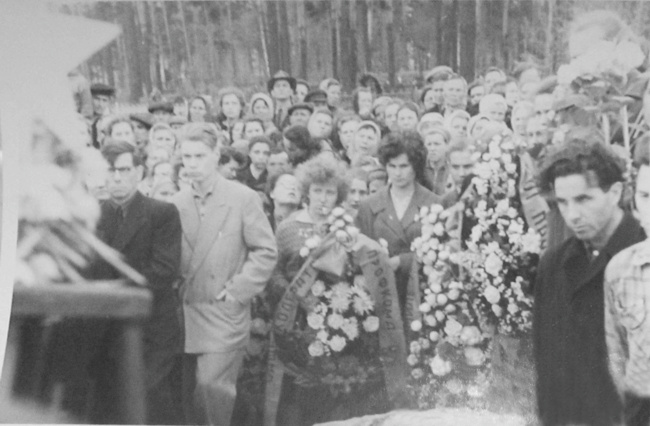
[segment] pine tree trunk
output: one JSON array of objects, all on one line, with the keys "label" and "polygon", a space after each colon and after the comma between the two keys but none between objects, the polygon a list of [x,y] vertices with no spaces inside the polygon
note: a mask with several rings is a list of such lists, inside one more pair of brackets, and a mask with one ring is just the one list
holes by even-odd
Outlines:
[{"label": "pine tree trunk", "polygon": [[190,45],[188,32],[185,14],[185,7],[184,9],[185,2],[181,1],[177,1],[178,9],[179,7],[179,12],[181,19],[182,26],[183,36],[185,47],[185,62],[189,64],[191,61],[191,57],[192,57]]},{"label": "pine tree trunk", "polygon": [[372,71],[372,51],[370,41],[371,36],[370,33],[371,25],[369,25],[369,21],[372,17],[371,13],[371,9],[368,3],[368,0],[359,0],[359,13],[361,25],[359,29],[361,32],[365,71]]},{"label": "pine tree trunk", "polygon": [[458,33],[460,55],[458,72],[468,81],[472,81],[475,77],[475,55],[476,33],[476,4],[475,0],[466,0],[460,2],[459,6]]},{"label": "pine tree trunk", "polygon": [[307,79],[308,77],[308,49],[306,25],[305,5],[303,1],[295,2],[296,8],[297,24],[300,43],[300,77]]},{"label": "pine tree trunk", "polygon": [[394,14],[394,7],[393,0],[388,0],[388,4],[389,8],[387,12],[386,32],[388,45],[388,74],[389,82],[391,89],[395,87],[396,83],[396,68],[395,47]]}]

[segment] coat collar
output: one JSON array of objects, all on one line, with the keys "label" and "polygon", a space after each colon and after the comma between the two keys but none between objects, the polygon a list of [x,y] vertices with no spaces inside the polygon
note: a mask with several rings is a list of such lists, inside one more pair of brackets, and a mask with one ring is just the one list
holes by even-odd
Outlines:
[{"label": "coat collar", "polygon": [[[115,230],[116,234],[113,239],[111,244],[116,250],[121,251],[128,244],[139,228],[140,228],[145,216],[144,212],[146,198],[138,190],[125,207],[126,215],[122,227]],[[112,213],[115,215],[119,214],[117,209],[117,205],[111,202]]]},{"label": "coat collar", "polygon": [[631,214],[626,212],[621,222],[612,236],[596,258],[590,263],[583,242],[574,237],[567,242],[568,246],[562,259],[563,266],[569,277],[573,279],[575,283],[572,293],[574,294],[591,281],[600,273],[602,273],[613,256],[622,250],[646,238],[643,230]]}]

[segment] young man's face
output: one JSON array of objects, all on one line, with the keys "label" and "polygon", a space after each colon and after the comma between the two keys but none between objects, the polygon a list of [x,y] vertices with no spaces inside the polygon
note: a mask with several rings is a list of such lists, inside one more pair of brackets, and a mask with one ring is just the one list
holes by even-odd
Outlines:
[{"label": "young man's face", "polygon": [[636,184],[635,198],[636,210],[635,215],[636,213],[637,218],[644,229],[647,235],[650,235],[650,166],[646,165],[642,165],[638,172]]},{"label": "young man's face", "polygon": [[287,152],[278,152],[280,153],[271,154],[268,159],[267,166],[267,170],[269,175],[277,174],[289,170],[289,158]]},{"label": "young man's face", "polygon": [[347,203],[349,207],[355,210],[359,209],[359,203],[365,199],[368,195],[368,186],[366,182],[362,179],[354,178],[351,183],[347,199]]},{"label": "young man's face", "polygon": [[146,145],[148,138],[149,131],[145,125],[140,122],[136,120],[131,120],[135,132],[136,142],[139,146]]},{"label": "young man's face", "polygon": [[279,80],[274,83],[273,88],[271,92],[271,96],[275,99],[282,101],[289,99],[293,93],[290,83],[286,80]]},{"label": "young man's face", "polygon": [[183,141],[180,147],[181,158],[184,170],[185,176],[192,181],[198,182],[202,182],[212,178],[216,175],[217,167],[220,154],[215,150],[210,149],[204,142],[190,140],[188,141]]},{"label": "young man's face", "polygon": [[555,197],[561,214],[566,224],[580,240],[591,243],[597,246],[606,243],[614,216],[617,211],[622,188],[621,183],[615,183],[606,192],[598,186],[598,177],[590,170],[587,175],[575,174],[556,178],[554,184]]},{"label": "young man's face", "polygon": [[296,102],[297,103],[304,102],[304,100],[306,96],[309,91],[309,88],[303,84],[298,84],[296,85],[296,89],[294,97]]},{"label": "young man's face", "polygon": [[462,105],[465,101],[465,93],[466,87],[464,81],[460,79],[455,78],[445,82],[443,92],[443,97],[446,104],[454,106]]},{"label": "young man's face", "polygon": [[439,133],[431,133],[424,136],[424,144],[428,152],[428,159],[430,162],[437,163],[445,159],[447,149],[447,145],[443,136]]},{"label": "young man's face", "polygon": [[291,125],[296,125],[307,126],[311,113],[310,111],[304,108],[299,108],[294,110],[290,116],[289,120]]},{"label": "young man's face", "polygon": [[371,92],[362,91],[358,93],[358,100],[359,114],[362,116],[369,116],[371,113],[373,101],[373,96]]},{"label": "young man's face", "polygon": [[466,150],[462,151],[456,151],[449,153],[448,160],[449,168],[451,176],[457,188],[461,187],[463,180],[473,172],[474,162],[470,151]]},{"label": "young man's face", "polygon": [[473,105],[477,105],[485,94],[485,87],[481,85],[473,87],[470,91],[470,103]]},{"label": "young man's face", "polygon": [[445,83],[445,82],[446,81],[442,80],[441,81],[437,81],[432,83],[432,89],[434,96],[434,100],[435,104],[440,105],[442,105],[444,99],[443,95],[443,91]]},{"label": "young man's face", "polygon": [[341,86],[339,85],[330,85],[327,89],[327,101],[330,106],[338,106],[340,102],[341,94]]},{"label": "young man's face", "polygon": [[109,108],[111,101],[111,97],[107,95],[94,95],[92,98],[92,102],[94,113],[97,115],[104,115],[108,113]]},{"label": "young man's face", "polygon": [[270,148],[266,143],[257,143],[252,146],[249,155],[252,165],[258,170],[265,170],[269,156]]},{"label": "young man's face", "polygon": [[254,121],[252,121],[245,124],[244,131],[244,139],[249,140],[254,137],[264,135],[264,129],[261,123]]},{"label": "young man's face", "polygon": [[142,166],[135,166],[133,162],[133,157],[131,153],[125,153],[118,156],[113,164],[109,169],[109,175],[107,185],[108,191],[114,201],[121,203],[129,199],[135,192],[139,183],[142,178]]}]

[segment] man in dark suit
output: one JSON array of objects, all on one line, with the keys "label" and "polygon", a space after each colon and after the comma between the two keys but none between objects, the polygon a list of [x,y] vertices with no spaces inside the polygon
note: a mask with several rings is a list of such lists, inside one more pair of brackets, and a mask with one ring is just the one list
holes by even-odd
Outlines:
[{"label": "man in dark suit", "polygon": [[[176,291],[173,286],[179,275],[182,231],[179,213],[174,205],[149,198],[141,194],[137,189],[143,173],[143,160],[132,145],[122,142],[116,142],[105,146],[101,152],[111,168],[107,186],[112,198],[101,203],[101,215],[97,228],[98,237],[123,255],[127,263],[146,278],[153,294],[152,314],[145,324],[143,336],[145,375],[149,424],[177,424],[182,422],[180,383],[175,380],[175,373],[180,374],[180,351],[182,347],[182,337],[178,312],[179,306]],[[119,278],[119,274],[109,265],[103,263],[96,266],[94,276],[105,279]]]},{"label": "man in dark suit", "polygon": [[568,136],[565,142],[548,155],[540,177],[542,190],[552,192],[564,221],[574,234],[561,245],[546,252],[540,262],[534,288],[535,300],[533,325],[534,347],[534,358],[537,374],[537,395],[539,416],[543,425],[587,424],[591,426],[621,424],[622,405],[609,373],[604,324],[604,271],[611,258],[621,250],[644,239],[643,230],[633,217],[619,207],[623,187],[625,164],[606,144],[599,132],[593,131],[580,135]]}]

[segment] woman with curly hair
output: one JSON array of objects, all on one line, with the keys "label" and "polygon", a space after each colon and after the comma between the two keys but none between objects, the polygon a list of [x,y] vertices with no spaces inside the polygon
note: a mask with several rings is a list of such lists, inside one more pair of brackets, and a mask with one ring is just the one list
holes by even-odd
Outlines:
[{"label": "woman with curly hair", "polygon": [[[272,298],[277,302],[301,269],[306,258],[300,255],[300,251],[305,245],[306,240],[315,235],[323,237],[327,234],[328,227],[327,220],[332,210],[346,200],[349,186],[345,164],[330,157],[319,155],[298,166],[295,175],[300,185],[306,201],[306,207],[292,214],[278,225],[276,235],[278,246],[278,261],[271,282]],[[327,389],[319,388],[305,388],[298,386],[288,374],[284,376],[279,404],[277,425],[302,425],[319,423],[331,420],[334,402]]]}]

